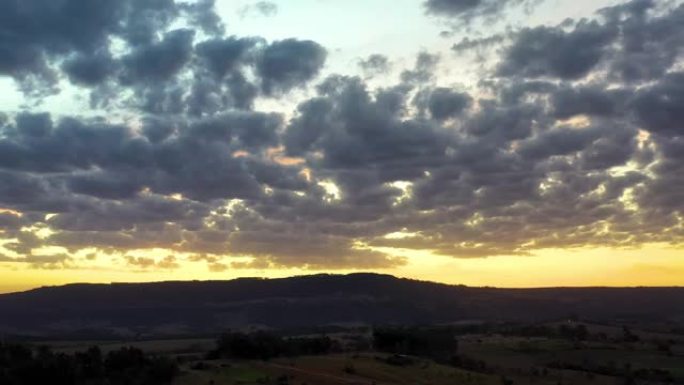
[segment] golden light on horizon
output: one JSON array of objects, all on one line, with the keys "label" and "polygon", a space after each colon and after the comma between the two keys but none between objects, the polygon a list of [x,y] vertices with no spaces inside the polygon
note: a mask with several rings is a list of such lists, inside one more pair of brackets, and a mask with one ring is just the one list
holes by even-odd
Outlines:
[{"label": "golden light on horizon", "polygon": [[[90,282],[227,279],[244,276],[280,277],[307,273],[371,271],[457,284],[506,287],[684,285],[684,107],[684,58],[680,51],[684,29],[678,22],[684,3],[646,1],[633,8],[630,0],[440,0],[349,2],[260,2],[255,8],[233,1],[165,0],[150,6],[135,0],[107,2],[107,20],[95,25],[67,22],[75,19],[100,20],[100,6],[82,7],[83,0],[63,0],[46,10],[38,0],[9,1],[6,11],[23,20],[0,26],[0,36],[9,39],[0,61],[0,269],[0,291],[80,281]],[[141,24],[138,15],[159,22]],[[635,48],[631,35],[643,37]]]},{"label": "golden light on horizon", "polygon": [[[224,280],[245,277],[281,278],[298,275],[326,273],[341,274],[363,271],[369,271],[423,280],[472,286],[488,286],[505,288],[627,286],[684,286],[684,261],[681,248],[663,244],[651,244],[641,248],[627,249],[595,248],[581,248],[572,250],[552,249],[534,251],[531,256],[501,256],[485,258],[456,258],[436,255],[431,252],[400,249],[376,248],[408,260],[405,265],[392,268],[364,270],[353,269],[315,270],[296,268],[245,269],[229,267],[225,270],[214,271],[204,262],[189,262],[187,255],[179,258],[179,269],[146,268],[134,269],[127,268],[122,260],[108,266],[95,264],[75,269],[39,269],[0,262],[0,292],[19,291],[41,286],[59,285],[77,282],[98,283],[123,282],[151,282],[171,280]],[[141,250],[129,255],[161,261],[168,251]],[[389,239],[404,238],[412,234],[388,234]],[[112,256],[100,255],[95,260],[108,260]]]}]

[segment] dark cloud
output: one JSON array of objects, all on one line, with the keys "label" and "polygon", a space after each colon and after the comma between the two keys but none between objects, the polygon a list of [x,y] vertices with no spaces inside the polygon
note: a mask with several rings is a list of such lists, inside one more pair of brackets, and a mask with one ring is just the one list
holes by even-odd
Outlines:
[{"label": "dark cloud", "polygon": [[373,54],[366,58],[358,61],[359,66],[366,76],[374,76],[386,73],[390,70],[391,66],[389,59],[386,56],[378,54]]},{"label": "dark cloud", "polygon": [[407,70],[401,73],[401,78],[404,83],[411,84],[419,84],[428,82],[433,79],[436,74],[435,72],[440,59],[438,55],[431,54],[426,52],[421,52],[416,59],[415,65],[413,70]]},{"label": "dark cloud", "polygon": [[[276,132],[282,121],[278,115],[257,113],[239,113],[235,112],[178,125],[182,132],[171,138],[173,122],[152,121],[144,130],[152,136],[152,141],[139,137],[129,127],[107,124],[100,120],[83,121],[71,118],[62,119],[54,127],[50,119],[44,115],[22,115],[17,120],[17,125],[7,128],[9,135],[0,141],[0,148],[6,149],[0,157],[0,167],[19,170],[69,174],[57,174],[45,179],[31,177],[27,174],[5,173],[6,182],[2,194],[8,199],[18,200],[36,199],[46,185],[52,184],[51,188],[61,187],[76,193],[112,199],[132,197],[146,187],[163,194],[180,193],[198,199],[255,197],[260,194],[259,183],[249,171],[250,164],[244,159],[233,157],[233,153],[241,149],[259,152],[271,145],[276,145]],[[206,173],[211,168],[212,176]]]},{"label": "dark cloud", "polygon": [[22,173],[3,171],[0,171],[0,198],[5,206],[16,207],[26,204],[30,204],[45,197],[49,190],[49,184],[45,181],[38,177],[29,175]]},{"label": "dark cloud", "polygon": [[225,31],[225,27],[219,15],[215,11],[215,0],[196,0],[195,2],[189,3],[180,3],[179,7],[189,20],[191,25],[195,25],[197,26],[206,33],[212,35],[222,35]]},{"label": "dark cloud", "polygon": [[419,106],[428,110],[432,118],[439,121],[459,116],[462,113],[470,106],[472,99],[468,94],[459,92],[446,88],[437,88],[422,96],[418,102]]},{"label": "dark cloud", "polygon": [[291,39],[268,44],[264,39],[256,37],[242,38],[236,37],[208,39],[193,46],[194,31],[185,29],[167,32],[162,40],[149,45],[141,45],[121,59],[120,87],[130,87],[135,93],[126,101],[128,106],[156,115],[179,115],[185,113],[195,116],[206,116],[231,108],[251,110],[255,100],[260,95],[271,96],[284,94],[293,89],[300,88],[316,77],[324,64],[327,55],[325,49],[313,41],[302,41]]},{"label": "dark cloud", "polygon": [[[0,75],[12,76],[25,94],[39,103],[44,95],[60,93],[59,81],[64,78],[77,87],[88,87],[92,108],[129,108],[156,115],[183,114],[202,116],[233,108],[250,110],[260,93],[270,96],[284,93],[303,86],[317,75],[325,63],[326,50],[316,42],[288,39],[268,44],[260,37],[224,37],[224,25],[215,11],[215,0],[178,1],[174,0],[127,0],[111,3],[99,1],[67,0],[54,3],[43,0],[29,0],[24,2],[12,1],[1,4],[0,53],[5,53],[0,60]],[[274,11],[275,4],[260,1],[254,8],[267,13]],[[179,24],[184,25],[183,29],[171,29]],[[206,40],[196,42],[200,37]]]},{"label": "dark cloud", "polygon": [[162,41],[153,44],[140,46],[122,59],[124,69],[122,77],[124,83],[155,82],[167,80],[178,73],[190,59],[193,45],[194,32],[190,30],[184,29],[169,32],[165,34]]},{"label": "dark cloud", "polygon": [[684,110],[682,106],[684,102],[684,72],[675,72],[665,76],[657,83],[638,92],[633,102],[633,108],[640,123],[650,131],[655,133],[673,136],[684,136]]},{"label": "dark cloud", "polygon": [[34,0],[25,2],[15,1],[7,1],[0,4],[0,33],[3,37],[0,41],[0,58],[0,73],[12,76],[21,82],[31,75],[49,81],[49,66],[47,61],[49,57],[74,51],[89,53],[106,44],[106,39],[109,32],[118,28],[117,14],[130,7],[129,2],[112,3],[102,2],[97,3],[73,0],[54,4],[49,1]]},{"label": "dark cloud", "polygon": [[476,50],[493,46],[503,43],[505,40],[505,36],[502,34],[495,34],[497,35],[488,36],[481,38],[476,38],[464,37],[460,42],[453,44],[452,49],[457,53],[463,53],[472,50]]},{"label": "dark cloud", "polygon": [[200,43],[195,48],[199,66],[195,70],[195,81],[190,90],[190,95],[186,101],[190,113],[194,115],[200,115],[204,113],[214,113],[231,106],[242,109],[250,109],[259,93],[259,86],[247,80],[246,74],[255,64],[258,53],[267,43],[261,38],[244,38],[230,37],[222,39],[212,39]]},{"label": "dark cloud", "polygon": [[507,49],[498,70],[499,74],[503,76],[543,77],[557,77],[565,79],[575,79],[583,77],[597,65],[606,52],[607,48],[617,36],[617,30],[593,21],[581,21],[571,30],[566,32],[562,27],[539,27],[525,29],[518,33],[512,46]]},{"label": "dark cloud", "polygon": [[17,213],[5,212],[0,212],[0,231],[18,230],[25,225],[31,223]]},{"label": "dark cloud", "polygon": [[511,7],[523,7],[528,10],[538,3],[538,0],[427,0],[423,4],[427,12],[431,14],[453,18],[465,23],[469,22],[476,18],[485,17],[491,18]]},{"label": "dark cloud", "polygon": [[[324,155],[323,162],[330,167],[357,167],[364,164],[368,165],[380,162],[401,164],[402,160],[419,161],[443,154],[449,142],[449,133],[428,122],[412,121],[405,121],[401,119],[405,102],[402,90],[384,90],[373,97],[359,78],[330,78],[320,87],[321,97],[302,104],[299,108],[300,114],[291,124],[284,138],[288,151],[292,154],[299,154],[303,151],[321,150]],[[398,105],[384,103],[389,93],[398,97]]]},{"label": "dark cloud", "polygon": [[[500,255],[529,255],[539,248],[598,246],[635,247],[651,242],[682,242],[684,135],[683,126],[684,78],[679,67],[682,7],[637,0],[602,10],[595,18],[460,41],[453,48],[458,51],[504,46],[491,72],[483,65],[481,81],[464,92],[441,76],[440,55],[422,51],[395,83],[377,87],[362,77],[332,75],[317,82],[289,112],[273,113],[259,110],[259,97],[279,97],[313,83],[325,65],[327,50],[313,41],[290,39],[270,43],[261,37],[224,36],[210,0],[178,4],[171,0],[123,1],[111,4],[66,0],[54,4],[35,0],[0,4],[0,38],[0,53],[0,73],[14,77],[35,94],[61,77],[90,92],[113,114],[90,111],[68,117],[32,111],[0,115],[0,230],[7,253],[0,260],[43,268],[77,268],[82,254],[96,250],[138,270],[175,269],[187,261],[206,263],[209,269],[293,267],[316,269],[397,267],[407,262],[375,247],[423,249],[454,257],[476,258]],[[478,1],[427,1],[430,12],[461,20],[496,15],[526,1]],[[388,71],[390,59],[374,54],[358,63],[365,76]],[[140,257],[136,250],[164,249],[158,258]],[[37,253],[43,245],[62,249],[56,256]],[[245,257],[239,263],[225,256]]]},{"label": "dark cloud", "polygon": [[189,12],[196,16],[194,20],[204,29],[214,14],[213,2],[205,1],[189,8],[172,0],[126,0],[113,2],[105,1],[70,0],[55,2],[47,0],[12,1],[0,3],[0,58],[0,74],[12,76],[18,81],[25,92],[34,93],[55,85],[57,78],[53,63],[61,58],[77,55],[66,67],[69,74],[79,81],[93,82],[102,77],[102,55],[97,53],[110,48],[110,37],[119,37],[133,47],[154,44],[160,31],[162,31],[182,14]]},{"label": "dark cloud", "polygon": [[262,81],[262,90],[268,95],[280,92],[285,92],[302,85],[316,77],[325,63],[328,52],[318,43],[308,40],[286,39],[272,43],[261,52],[257,61],[256,70]]},{"label": "dark cloud", "polygon": [[68,59],[63,66],[63,71],[69,78],[72,83],[90,86],[101,84],[115,73],[117,69],[117,63],[108,52],[99,52],[92,55],[88,55],[78,54],[72,58]]},{"label": "dark cloud", "polygon": [[222,79],[227,75],[239,70],[242,65],[253,63],[255,59],[254,54],[254,49],[259,45],[264,43],[262,39],[256,38],[244,38],[231,37],[223,39],[215,39],[204,41],[196,46],[197,55],[209,71],[218,79]]},{"label": "dark cloud", "polygon": [[583,150],[596,140],[600,138],[602,133],[602,128],[578,129],[570,127],[555,128],[544,132],[527,141],[523,142],[519,150],[520,154],[529,159],[546,159],[552,156],[566,155],[576,153]]},{"label": "dark cloud", "polygon": [[[655,141],[659,146],[656,162],[652,170],[656,177],[649,183],[644,185],[636,194],[637,201],[640,206],[649,209],[651,218],[658,218],[661,222],[668,223],[672,226],[666,235],[675,239],[672,243],[676,243],[681,235],[681,216],[684,211],[684,205],[682,199],[682,192],[679,187],[683,183],[684,159],[684,136],[673,137],[656,136]],[[658,232],[658,227],[649,229],[650,232]],[[680,224],[679,229],[676,223]]]},{"label": "dark cloud", "polygon": [[[684,40],[684,5],[674,6],[672,2],[657,3],[651,0],[634,0],[600,10],[595,19],[567,20],[560,25],[553,27],[544,26],[524,29],[510,34],[514,43],[506,49],[498,69],[499,75],[507,77],[546,77],[570,80],[580,79],[597,69],[607,70],[607,74],[611,79],[628,82],[639,82],[659,78],[668,72],[682,55],[681,47]],[[502,40],[499,34],[470,41],[465,39],[453,47],[460,50],[475,47],[487,47]]]},{"label": "dark cloud", "polygon": [[[602,10],[609,24],[615,25],[620,31],[619,45],[614,54],[610,70],[614,78],[629,82],[635,82],[658,78],[664,75],[680,56],[684,42],[684,5],[680,5],[670,11],[669,6],[672,2],[658,2],[651,0],[633,0],[626,3]],[[665,11],[661,11],[659,5],[665,6]]]},{"label": "dark cloud", "polygon": [[532,134],[536,120],[543,124],[545,117],[543,109],[539,104],[525,103],[508,104],[486,99],[479,101],[479,110],[477,114],[473,115],[471,119],[465,122],[465,130],[472,136],[479,138],[483,145],[505,145],[509,142],[515,140],[524,139]]},{"label": "dark cloud", "polygon": [[570,87],[560,89],[553,93],[552,100],[555,116],[561,119],[565,119],[582,114],[593,116],[610,116],[618,112],[622,97],[619,93],[607,91],[600,87],[593,87],[574,88]]}]

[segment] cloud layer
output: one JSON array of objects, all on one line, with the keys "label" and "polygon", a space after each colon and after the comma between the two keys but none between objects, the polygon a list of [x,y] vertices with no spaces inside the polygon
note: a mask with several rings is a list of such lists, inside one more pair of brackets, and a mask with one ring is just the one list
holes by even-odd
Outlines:
[{"label": "cloud layer", "polygon": [[[316,41],[292,39],[270,41],[258,36],[228,36],[210,0],[184,3],[172,0],[118,1],[64,0],[16,0],[0,4],[0,75],[12,78],[28,100],[38,102],[66,85],[89,93],[92,112],[67,117],[42,111],[39,106],[0,117],[0,263],[26,263],[39,268],[77,268],[97,254],[120,256],[120,262],[136,270],[179,268],[181,260],[207,263],[213,272],[231,268],[299,267],[317,269],[393,267],[407,262],[388,251],[392,248],[423,250],[458,258],[528,255],[541,248],[596,246],[635,247],[652,242],[681,243],[684,238],[684,74],[681,60],[684,43],[684,6],[636,0],[602,10],[588,20],[568,20],[561,25],[531,27],[457,44],[457,53],[477,46],[492,50],[494,62],[475,90],[445,86],[439,79],[440,56],[425,52],[393,82],[379,87],[369,79],[390,69],[390,59],[378,54],[358,61],[364,76],[322,75],[329,52]],[[488,16],[531,1],[429,1],[424,4],[430,13],[458,19]],[[259,101],[286,100],[294,93],[308,95],[284,114],[257,107]],[[158,250],[157,258],[136,255],[140,250]],[[123,121],[108,117],[107,111],[125,112]],[[229,262],[228,256],[246,257],[243,262]]]}]

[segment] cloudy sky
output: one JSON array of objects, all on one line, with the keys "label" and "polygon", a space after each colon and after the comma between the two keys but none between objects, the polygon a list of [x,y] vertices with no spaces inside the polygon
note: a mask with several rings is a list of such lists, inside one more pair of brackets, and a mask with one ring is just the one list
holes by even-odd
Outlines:
[{"label": "cloudy sky", "polygon": [[242,276],[281,276],[326,272],[372,271],[452,283],[514,287],[572,285],[683,285],[684,269],[684,6],[682,0],[295,0],[3,0],[0,9],[0,292],[71,282],[149,281],[177,279],[224,279]]}]

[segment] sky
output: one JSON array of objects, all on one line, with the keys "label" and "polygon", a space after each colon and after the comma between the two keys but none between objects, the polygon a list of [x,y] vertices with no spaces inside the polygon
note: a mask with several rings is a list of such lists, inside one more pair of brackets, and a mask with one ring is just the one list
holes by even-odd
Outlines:
[{"label": "sky", "polygon": [[211,280],[367,271],[456,284],[508,287],[589,286],[684,286],[684,2],[672,0],[298,0],[294,1],[196,0],[8,0],[0,6],[0,293],[75,282],[140,282],[170,280]]}]

